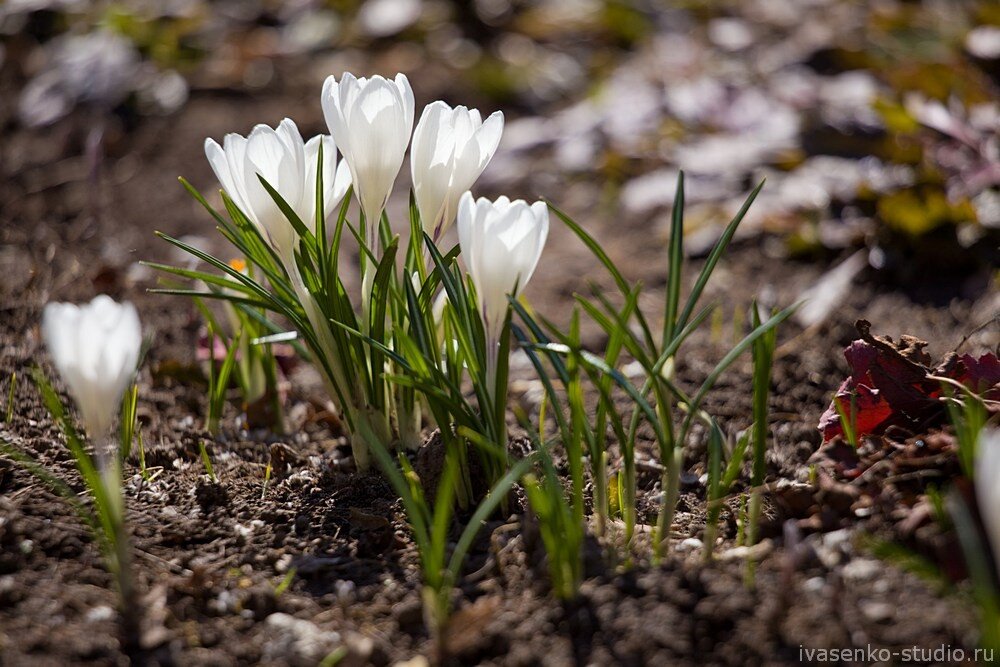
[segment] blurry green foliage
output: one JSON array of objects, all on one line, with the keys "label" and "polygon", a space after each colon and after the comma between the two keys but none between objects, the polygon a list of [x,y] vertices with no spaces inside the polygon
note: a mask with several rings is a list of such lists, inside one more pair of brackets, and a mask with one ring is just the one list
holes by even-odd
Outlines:
[{"label": "blurry green foliage", "polygon": [[510,66],[496,58],[487,55],[480,58],[474,66],[467,71],[467,75],[475,88],[481,93],[498,102],[510,101],[515,97],[519,88],[515,74]]},{"label": "blurry green foliage", "polygon": [[879,219],[890,228],[915,236],[923,235],[942,225],[976,220],[975,212],[966,198],[955,202],[949,202],[942,188],[927,184],[920,187],[904,189],[881,197],[877,205]]},{"label": "blurry green foliage", "polygon": [[879,114],[889,133],[911,135],[919,130],[920,126],[916,119],[899,103],[881,96],[875,102],[873,106]]},{"label": "blurry green foliage", "polygon": [[123,4],[112,4],[107,8],[100,22],[112,30],[126,37],[148,58],[162,67],[175,68],[193,64],[203,53],[191,45],[189,38],[203,27],[205,16],[205,8],[190,16],[178,15],[170,16],[144,15]]},{"label": "blurry green foliage", "polygon": [[630,45],[640,41],[648,36],[653,31],[653,25],[648,17],[636,9],[631,3],[618,1],[606,1],[602,13],[602,24],[609,34],[617,40],[625,44]]}]

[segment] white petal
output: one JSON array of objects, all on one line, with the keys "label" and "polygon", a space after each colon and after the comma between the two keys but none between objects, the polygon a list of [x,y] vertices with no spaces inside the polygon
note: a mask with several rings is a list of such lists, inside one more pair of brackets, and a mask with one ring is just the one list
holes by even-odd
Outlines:
[{"label": "white petal", "polygon": [[43,311],[42,334],[54,364],[61,375],[66,376],[77,366],[79,358],[76,347],[76,339],[74,335],[78,330],[79,309],[76,305],[61,303],[49,303]]},{"label": "white petal", "polygon": [[480,161],[479,168],[480,175],[495,154],[502,135],[504,124],[504,117],[501,111],[497,111],[490,115],[475,134],[475,140],[478,145]]},{"label": "white petal", "polygon": [[398,73],[395,78],[395,83],[400,92],[400,94],[403,104],[406,131],[408,136],[413,126],[414,115],[415,109],[413,92],[407,77],[403,73]]},{"label": "white petal", "polygon": [[240,210],[254,220],[253,213],[250,208],[246,192],[246,184],[243,175],[243,166],[245,159],[247,140],[242,136],[231,132],[224,137],[223,150],[228,164],[232,190],[223,185],[231,199],[236,203]]},{"label": "white petal", "polygon": [[359,94],[350,119],[351,131],[356,134],[364,149],[355,152],[352,174],[366,218],[370,221],[378,218],[392,189],[393,182],[402,164],[409,132],[403,125],[403,111],[399,105],[398,93],[394,87],[379,78],[374,77]]},{"label": "white petal", "polygon": [[476,204],[470,191],[466,191],[461,197],[458,204],[457,223],[459,241],[463,256],[467,256],[467,252],[471,247],[473,235],[473,226],[475,219]]},{"label": "white petal", "polygon": [[340,204],[352,182],[352,177],[349,167],[346,162],[342,160],[337,167],[334,179],[334,184],[327,198],[327,217]]},{"label": "white petal", "polygon": [[304,176],[294,179],[292,158],[286,154],[283,143],[274,130],[266,126],[257,126],[248,138],[246,155],[243,167],[244,179],[246,183],[248,202],[271,244],[284,257],[289,258],[294,249],[294,230],[274,200],[261,183],[258,175],[287,200],[301,198]]},{"label": "white petal", "polygon": [[480,111],[477,109],[469,109],[468,114],[473,126],[473,130],[478,130],[482,125],[482,120]]},{"label": "white petal", "polygon": [[411,151],[411,169],[415,198],[424,228],[430,235],[439,236],[454,214],[453,204],[449,211],[450,198],[457,199],[461,191],[451,194],[454,166],[454,133],[450,126],[451,115],[449,107],[441,101],[436,101],[426,107],[414,133]]},{"label": "white petal", "polygon": [[235,186],[229,164],[224,151],[220,145],[211,138],[206,138],[204,146],[206,156],[222,188],[232,199],[236,200],[240,195]]},{"label": "white petal", "polygon": [[[327,177],[328,166],[335,157],[330,155],[327,142],[323,140],[325,135],[319,135],[310,139],[304,146],[304,160],[305,166],[304,185],[305,189],[302,200],[302,211],[300,215],[305,223],[314,231],[316,222],[315,209],[317,172],[319,160],[319,147],[323,145],[323,185],[325,197],[332,179]],[[332,140],[328,143],[332,144]]]},{"label": "white petal", "polygon": [[304,178],[306,170],[303,139],[295,123],[289,118],[285,118],[278,126],[276,133],[285,145],[285,154],[282,161],[282,166],[285,170],[284,176],[288,179],[288,184],[283,183],[280,192],[292,207],[298,211],[297,207],[301,205],[306,185]]},{"label": "white petal", "polygon": [[343,85],[337,83],[333,76],[329,76],[325,81],[321,98],[321,105],[328,128],[336,144],[346,158],[351,152],[352,138],[347,127],[341,103],[341,97]]}]

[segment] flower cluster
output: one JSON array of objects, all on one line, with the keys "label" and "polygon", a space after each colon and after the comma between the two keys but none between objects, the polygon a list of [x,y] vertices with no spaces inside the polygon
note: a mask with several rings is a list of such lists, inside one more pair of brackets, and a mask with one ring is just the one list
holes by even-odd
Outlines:
[{"label": "flower cluster", "polygon": [[[229,133],[221,143],[206,139],[205,153],[223,189],[232,222],[223,232],[244,254],[260,279],[227,271],[226,288],[212,290],[213,296],[267,309],[291,321],[308,348],[352,434],[356,465],[366,468],[371,440],[419,444],[421,398],[409,387],[385,382],[422,364],[404,354],[406,336],[425,329],[440,337],[432,350],[423,350],[432,366],[481,372],[490,403],[506,396],[506,387],[498,387],[498,368],[511,296],[518,297],[535,270],[548,232],[548,208],[541,202],[475,199],[469,191],[494,156],[503,133],[504,115],[497,110],[484,120],[480,111],[435,101],[425,107],[414,130],[414,96],[406,75],[359,77],[346,73],[339,80],[331,75],[322,86],[321,106],[330,133],[304,140],[293,120],[285,118],[276,128],[258,124],[247,137]],[[436,247],[457,218],[461,253],[474,290],[469,299],[481,319],[481,327],[464,335],[442,325],[448,275],[454,255]],[[395,263],[399,244],[384,212],[409,148],[412,184],[411,235],[401,273]],[[356,313],[341,280],[338,254],[345,227],[357,238],[361,273],[361,311]],[[408,311],[402,276],[408,277],[416,294],[437,292],[436,305],[423,314]],[[360,214],[356,226],[347,220],[348,202],[356,198]],[[452,309],[455,325],[468,329],[472,322]],[[448,358],[473,355],[472,347],[480,348],[482,359]],[[450,255],[443,265],[431,264],[431,256]],[[504,429],[496,429],[488,439],[505,438]],[[460,352],[453,343],[460,338],[468,344]],[[427,327],[412,328],[426,314]],[[222,286],[217,275],[208,285]]]}]

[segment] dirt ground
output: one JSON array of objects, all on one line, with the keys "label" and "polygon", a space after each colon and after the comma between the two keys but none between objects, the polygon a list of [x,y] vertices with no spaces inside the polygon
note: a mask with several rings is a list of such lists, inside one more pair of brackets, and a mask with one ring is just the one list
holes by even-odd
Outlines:
[{"label": "dirt ground", "polygon": [[[344,461],[350,450],[337,428],[319,414],[323,397],[306,369],[293,375],[288,407],[290,437],[234,431],[236,407],[230,404],[222,438],[201,430],[205,393],[194,358],[199,322],[189,302],[145,293],[157,280],[138,260],[178,260],[152,231],[191,236],[221,250],[208,218],[173,179],[181,174],[207,193],[215,189],[201,141],[262,121],[275,122],[291,108],[305,136],[324,130],[314,89],[291,82],[286,88],[252,96],[197,90],[181,113],[108,128],[101,187],[91,185],[81,153],[89,125],[85,112],[51,129],[4,130],[0,187],[0,390],[14,370],[20,375],[13,418],[0,434],[79,487],[67,452],[26,376],[35,363],[49,368],[36,325],[48,300],[82,301],[101,291],[134,301],[153,343],[140,373],[140,416],[149,465],[162,470],[151,483],[142,481],[133,462],[126,471],[128,515],[136,550],[136,571],[145,600],[147,659],[151,664],[216,665],[312,665],[345,646],[342,664],[393,664],[425,656],[453,664],[554,665],[581,664],[796,664],[804,647],[974,648],[976,619],[962,586],[947,591],[871,554],[863,535],[900,540],[930,557],[956,545],[933,528],[904,532],[898,522],[920,490],[900,493],[893,508],[868,487],[832,477],[813,487],[808,484],[820,438],[816,422],[848,370],[840,350],[855,337],[854,320],[865,317],[881,335],[910,334],[930,341],[931,356],[940,357],[998,309],[988,272],[905,286],[871,269],[862,270],[845,302],[825,324],[807,331],[792,322],[781,330],[774,379],[768,480],[799,483],[799,492],[770,495],[766,531],[752,586],[742,552],[733,550],[736,528],[732,512],[724,512],[716,562],[704,565],[699,546],[705,512],[702,453],[689,444],[683,493],[668,559],[655,566],[641,553],[630,566],[590,557],[580,600],[565,606],[549,595],[540,545],[521,511],[484,527],[469,560],[444,656],[436,656],[421,617],[418,561],[399,502],[378,475],[358,475]],[[0,458],[0,663],[5,665],[126,664],[115,635],[114,596],[97,548],[70,509],[20,468]],[[681,363],[680,378],[690,384],[705,376],[732,335],[732,320],[755,295],[772,304],[789,304],[843,256],[793,262],[774,250],[770,237],[758,234],[737,241],[708,291],[720,304],[723,324],[693,339]],[[667,268],[663,229],[640,216],[619,216],[593,183],[570,178],[532,180],[526,176],[509,196],[549,196],[594,233],[632,279],[642,280],[650,293],[643,305],[655,311]],[[603,281],[594,262],[566,230],[556,225],[527,295],[535,308],[565,322],[573,294]],[[727,374],[706,405],[732,430],[747,427],[750,419],[749,362]],[[652,524],[659,481],[648,442],[639,483],[642,520]],[[206,441],[219,482],[207,480],[199,458],[198,440]],[[514,363],[514,401],[531,385],[530,369]],[[265,488],[263,470],[279,449],[287,464]],[[399,210],[405,186],[399,184],[393,205]],[[588,330],[587,343],[600,344],[597,330]]]}]

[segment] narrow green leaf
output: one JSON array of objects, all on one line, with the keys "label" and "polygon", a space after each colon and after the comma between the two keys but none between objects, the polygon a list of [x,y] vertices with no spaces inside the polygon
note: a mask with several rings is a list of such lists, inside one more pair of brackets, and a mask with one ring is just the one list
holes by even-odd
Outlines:
[{"label": "narrow green leaf", "polygon": [[207,201],[202,194],[185,179],[182,176],[177,178],[182,185],[216,220],[220,224],[225,225],[226,221],[221,216]]},{"label": "narrow green leaf", "polygon": [[725,370],[760,337],[776,327],[794,313],[799,304],[794,304],[777,313],[760,326],[756,328],[745,337],[720,360],[691,400],[689,407],[690,411],[686,418],[681,431],[681,442],[687,433],[693,418],[705,396],[711,389]]},{"label": "narrow green leaf", "polygon": [[257,178],[291,225],[300,238],[305,241],[308,246],[314,249],[316,248],[316,238],[311,229],[308,228],[298,215],[291,207],[277,190],[271,186],[261,174],[257,174]]},{"label": "narrow green leaf", "polygon": [[235,282],[228,278],[207,272],[184,268],[153,262],[141,261],[140,264],[149,268],[181,277],[201,281],[211,285],[216,285],[222,288],[247,293],[254,293],[251,289],[244,284]]},{"label": "narrow green leaf", "polygon": [[682,268],[684,256],[683,247],[684,230],[683,225],[683,214],[685,201],[684,192],[684,171],[679,171],[676,192],[673,206],[671,230],[669,244],[669,266],[667,282],[665,291],[666,295],[662,341],[665,347],[673,337],[680,299],[680,293],[682,277]]},{"label": "narrow green leaf", "polygon": [[683,328],[694,311],[703,291],[715,268],[731,241],[739,225],[743,219],[766,182],[763,179],[747,198],[739,211],[727,226],[719,240],[710,252],[708,257],[690,293],[685,306],[677,322],[677,328]]},{"label": "narrow green leaf", "polygon": [[285,331],[266,336],[258,337],[251,339],[249,344],[256,346],[295,341],[299,336],[297,331]]},{"label": "narrow green leaf", "polygon": [[488,517],[494,513],[512,487],[527,471],[533,463],[534,457],[529,455],[512,466],[508,472],[498,481],[494,485],[480,504],[463,531],[455,547],[448,565],[448,574],[452,583],[457,580],[461,565],[475,537]]},{"label": "narrow green leaf", "polygon": [[212,483],[216,483],[217,479],[214,470],[211,459],[208,453],[204,439],[199,439],[199,452],[205,470]]}]

